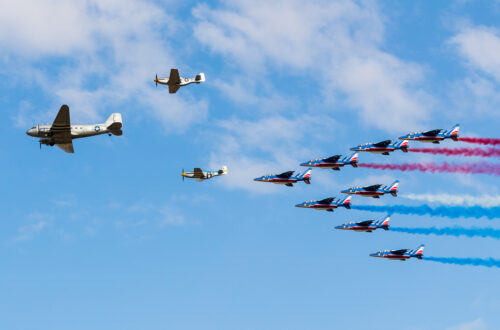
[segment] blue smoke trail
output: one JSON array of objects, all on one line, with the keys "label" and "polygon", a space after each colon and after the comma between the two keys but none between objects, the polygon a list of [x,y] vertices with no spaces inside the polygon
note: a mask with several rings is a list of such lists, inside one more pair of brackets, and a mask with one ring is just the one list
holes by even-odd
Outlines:
[{"label": "blue smoke trail", "polygon": [[351,209],[363,210],[367,211],[389,213],[394,213],[414,215],[425,215],[442,217],[455,218],[463,217],[470,218],[478,218],[485,217],[490,219],[500,218],[500,207],[496,207],[486,208],[478,206],[465,207],[459,206],[445,206],[431,207],[427,205],[414,206],[398,205],[383,206],[363,205],[351,205]]},{"label": "blue smoke trail", "polygon": [[500,260],[491,258],[486,259],[474,258],[454,258],[432,257],[428,257],[424,256],[423,259],[425,260],[438,262],[448,264],[453,264],[466,266],[467,265],[475,266],[496,267],[500,267]]},{"label": "blue smoke trail", "polygon": [[442,235],[455,236],[480,237],[486,238],[487,237],[491,238],[500,239],[500,230],[496,229],[488,228],[473,228],[453,227],[435,228],[437,227],[423,228],[412,228],[390,227],[390,231],[400,232],[404,233],[413,234],[432,235],[432,234],[440,236]]}]

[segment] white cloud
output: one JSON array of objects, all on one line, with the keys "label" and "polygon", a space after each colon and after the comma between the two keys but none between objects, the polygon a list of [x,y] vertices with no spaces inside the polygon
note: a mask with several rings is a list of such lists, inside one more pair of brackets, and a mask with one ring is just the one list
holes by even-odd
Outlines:
[{"label": "white cloud", "polygon": [[[297,82],[317,85],[326,94],[339,93],[345,96],[348,105],[353,109],[358,110],[361,122],[392,131],[396,124],[405,130],[414,127],[427,119],[428,108],[432,106],[432,99],[421,86],[424,70],[417,64],[404,61],[382,50],[384,33],[383,19],[371,2],[337,1],[304,2],[300,1],[241,1],[228,2],[225,9],[213,9],[205,4],[197,6],[192,13],[199,20],[193,31],[198,40],[215,53],[221,54],[243,68],[246,78],[261,80],[274,78],[270,73],[275,68],[289,70],[291,77],[298,76]],[[232,90],[238,95],[242,89],[237,84]]]},{"label": "white cloud", "polygon": [[448,328],[445,330],[486,330],[487,326],[485,322],[480,318],[477,319],[471,322],[467,322],[454,326]]},{"label": "white cloud", "polygon": [[21,242],[30,240],[34,238],[40,234],[44,229],[51,225],[53,220],[53,216],[41,213],[36,212],[29,215],[28,218],[30,223],[22,226],[18,228],[17,234],[13,237],[12,242]]}]

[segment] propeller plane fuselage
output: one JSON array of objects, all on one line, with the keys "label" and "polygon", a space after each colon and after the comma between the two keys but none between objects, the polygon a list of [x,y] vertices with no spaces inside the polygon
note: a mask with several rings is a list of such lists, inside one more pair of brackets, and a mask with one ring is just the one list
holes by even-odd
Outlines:
[{"label": "propeller plane fuselage", "polygon": [[164,85],[168,85],[169,89],[169,93],[172,94],[176,93],[179,88],[185,86],[195,83],[198,84],[205,81],[205,77],[204,73],[200,73],[194,78],[188,78],[180,77],[179,74],[178,69],[171,69],[169,78],[160,78],[156,77],[154,81],[157,85],[159,84]]},{"label": "propeller plane fuselage", "polygon": [[228,173],[227,168],[227,166],[221,166],[223,167],[219,170],[215,171],[204,171],[200,169],[202,168],[195,168],[192,172],[188,172],[182,171],[181,175],[184,181],[184,178],[189,178],[196,179],[198,182],[213,178],[214,177],[218,176],[225,175]]}]

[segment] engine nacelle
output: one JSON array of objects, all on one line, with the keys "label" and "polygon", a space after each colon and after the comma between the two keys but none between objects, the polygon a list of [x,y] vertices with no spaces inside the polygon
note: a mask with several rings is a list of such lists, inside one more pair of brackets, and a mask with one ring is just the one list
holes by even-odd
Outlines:
[{"label": "engine nacelle", "polygon": [[41,139],[39,140],[40,144],[42,144],[50,146],[54,146],[56,144],[52,141],[54,140],[48,139]]}]

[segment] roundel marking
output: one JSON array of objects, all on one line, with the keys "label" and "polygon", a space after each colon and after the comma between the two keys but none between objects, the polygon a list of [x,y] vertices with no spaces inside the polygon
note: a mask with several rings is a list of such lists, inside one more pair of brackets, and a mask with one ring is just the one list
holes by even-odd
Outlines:
[{"label": "roundel marking", "polygon": [[99,132],[101,130],[100,126],[95,126],[94,130],[96,131],[94,132]]}]

